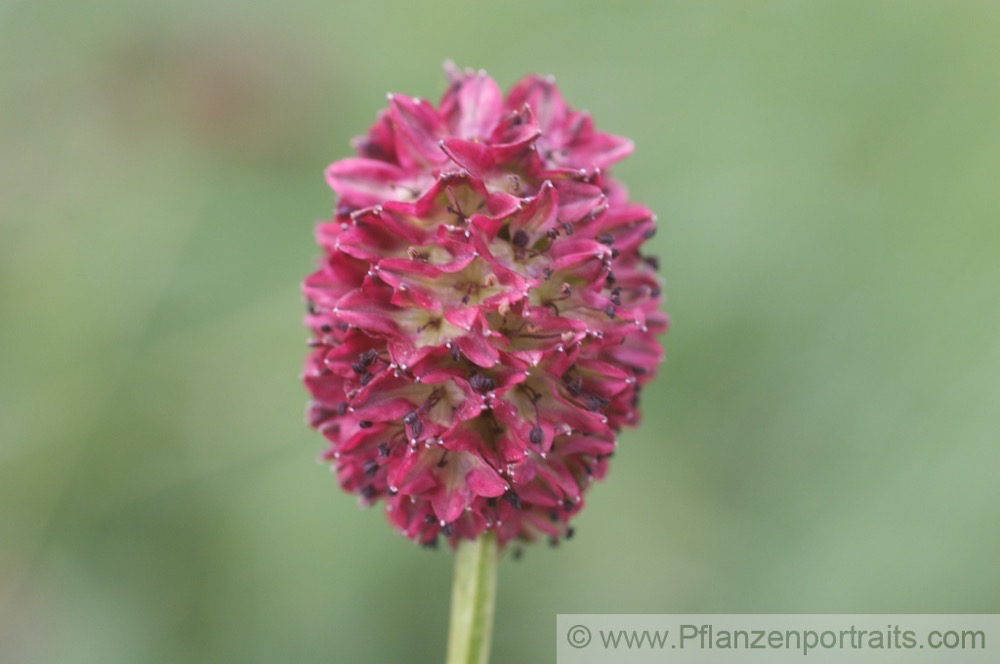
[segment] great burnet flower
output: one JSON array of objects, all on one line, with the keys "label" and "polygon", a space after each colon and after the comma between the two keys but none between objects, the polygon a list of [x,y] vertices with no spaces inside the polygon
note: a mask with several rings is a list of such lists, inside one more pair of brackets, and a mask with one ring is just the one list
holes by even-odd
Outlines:
[{"label": "great burnet flower", "polygon": [[354,140],[357,156],[332,163],[325,174],[338,199],[333,220],[317,225],[317,239],[324,252],[321,264],[304,282],[312,340],[303,380],[312,396],[308,421],[330,441],[326,454],[343,488],[369,504],[384,499],[389,520],[408,537],[432,546],[441,534],[452,542],[493,530],[500,542],[569,536],[568,521],[581,509],[588,484],[605,475],[621,426],[637,424],[640,387],[651,378],[663,354],[655,336],[666,329],[655,259],[641,255],[640,247],[655,231],[655,217],[646,207],[629,201],[625,188],[609,176],[609,167],[632,152],[629,140],[595,130],[590,114],[567,108],[553,80],[529,75],[504,95],[486,73],[449,69],[451,83],[438,105],[394,94],[366,136]]}]

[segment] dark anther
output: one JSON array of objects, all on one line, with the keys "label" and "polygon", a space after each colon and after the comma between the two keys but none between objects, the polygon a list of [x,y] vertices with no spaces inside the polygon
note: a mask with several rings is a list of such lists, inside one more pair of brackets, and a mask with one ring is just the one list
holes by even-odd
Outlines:
[{"label": "dark anther", "polygon": [[518,248],[523,248],[527,246],[529,241],[529,237],[527,233],[523,230],[520,229],[514,233],[512,240],[513,245]]},{"label": "dark anther", "polygon": [[379,455],[383,457],[387,457],[389,455],[390,449],[388,444],[383,442],[383,443],[379,444],[378,449]]},{"label": "dark anther", "polygon": [[616,259],[620,254],[619,250],[616,248],[612,248],[611,253],[611,257],[612,259]]},{"label": "dark anther", "polygon": [[487,392],[493,389],[495,385],[493,378],[487,375],[477,372],[472,375],[470,379],[470,384],[473,389],[478,392],[483,393]]},{"label": "dark anther", "polygon": [[451,524],[446,524],[441,527],[441,533],[447,537],[451,537],[453,533],[453,529]]},{"label": "dark anther", "polygon": [[551,278],[552,274],[553,274],[553,270],[550,266],[546,266],[543,270],[543,275],[546,280],[550,278]]},{"label": "dark anther", "polygon": [[562,507],[564,511],[571,512],[574,506],[573,502],[567,498],[562,501]]},{"label": "dark anther", "polygon": [[320,328],[321,332],[325,333],[329,333],[333,331],[333,329],[331,325],[327,324],[324,324],[320,326]]},{"label": "dark anther", "polygon": [[654,256],[646,256],[643,260],[654,270],[659,270],[659,262],[658,257]]},{"label": "dark anther", "polygon": [[533,427],[529,435],[529,439],[532,444],[537,446],[542,443],[544,438],[542,429],[539,426]]},{"label": "dark anther", "polygon": [[419,419],[411,425],[411,431],[414,438],[419,437],[422,431],[422,423]]},{"label": "dark anther", "polygon": [[566,388],[570,395],[575,397],[579,396],[582,392],[583,387],[582,385],[582,381],[578,380],[571,380],[566,381]]},{"label": "dark anther", "polygon": [[353,363],[352,366],[353,371],[358,374],[361,375],[368,373],[367,365],[360,360]]},{"label": "dark anther", "polygon": [[370,349],[361,354],[360,359],[364,364],[369,365],[374,362],[378,355],[376,350]]},{"label": "dark anther", "polygon": [[371,427],[372,427],[373,423],[371,421],[363,420],[358,422],[358,424],[359,428],[363,429],[367,429]]},{"label": "dark anther", "polygon": [[607,276],[606,277],[606,285],[609,287],[613,286],[616,282],[616,278],[613,273],[609,272]]},{"label": "dark anther", "polygon": [[608,317],[613,319],[615,316],[615,306],[613,305],[609,305],[605,308],[604,312]]},{"label": "dark anther", "polygon": [[656,227],[650,227],[643,233],[644,239],[650,239],[655,236],[657,231]]},{"label": "dark anther", "polygon": [[343,416],[347,412],[348,404],[345,402],[340,402],[337,407],[337,412],[338,416]]},{"label": "dark anther", "polygon": [[516,493],[511,490],[507,490],[502,497],[506,500],[513,506],[515,510],[520,510],[522,506],[520,498]]},{"label": "dark anther", "polygon": [[461,360],[461,354],[457,346],[453,344],[450,349],[451,357],[453,361],[458,362]]},{"label": "dark anther", "polygon": [[436,522],[436,517],[432,514],[426,514],[423,519],[424,524],[432,524]]},{"label": "dark anther", "polygon": [[445,467],[448,463],[447,458],[444,454],[442,456],[438,462],[436,463],[436,467],[441,468]]},{"label": "dark anther", "polygon": [[610,299],[614,306],[621,307],[621,301],[620,288],[616,288],[612,293]]},{"label": "dark anther", "polygon": [[652,287],[650,291],[650,296],[654,297],[658,297],[661,293],[661,289],[658,287]]},{"label": "dark anther", "polygon": [[491,497],[486,500],[486,504],[491,507],[495,507],[498,501],[496,497]]},{"label": "dark anther", "polygon": [[573,235],[574,229],[572,225],[566,222],[562,222],[560,225],[567,236]]},{"label": "dark anther", "polygon": [[587,406],[589,410],[596,411],[607,407],[610,403],[607,399],[591,394],[587,395]]},{"label": "dark anther", "polygon": [[600,243],[605,245],[610,246],[614,243],[614,237],[609,233],[602,233],[597,239]]},{"label": "dark anther", "polygon": [[362,487],[360,492],[363,498],[367,499],[371,499],[375,496],[376,492],[375,488],[371,485],[366,485]]},{"label": "dark anther", "polygon": [[378,463],[374,460],[369,459],[365,462],[363,466],[363,471],[366,476],[370,478],[374,476],[377,472],[378,468]]},{"label": "dark anther", "polygon": [[360,382],[361,386],[365,386],[373,379],[373,374],[369,373],[365,373],[360,377]]},{"label": "dark anther", "polygon": [[471,298],[469,294],[465,294],[462,298],[462,303],[466,305],[470,303]]},{"label": "dark anther", "polygon": [[556,508],[552,508],[549,512],[549,516],[550,520],[554,522],[559,520],[559,513],[557,509]]},{"label": "dark anther", "polygon": [[583,466],[585,471],[588,476],[592,476],[593,475],[593,471],[590,465],[584,462]]},{"label": "dark anther", "polygon": [[565,534],[565,538],[568,540],[573,538],[575,534],[575,532],[574,528],[570,527],[571,528],[568,528]]},{"label": "dark anther", "polygon": [[410,410],[404,415],[403,420],[404,424],[408,425],[412,425],[417,421],[418,417],[416,410]]},{"label": "dark anther", "polygon": [[307,312],[312,315],[316,315],[318,312],[315,303],[310,300],[306,302]]}]

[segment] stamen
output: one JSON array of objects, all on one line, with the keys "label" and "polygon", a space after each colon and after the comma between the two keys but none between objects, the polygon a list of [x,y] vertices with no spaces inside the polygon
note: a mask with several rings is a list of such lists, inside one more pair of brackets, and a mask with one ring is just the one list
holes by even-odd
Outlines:
[{"label": "stamen", "polygon": [[490,391],[494,388],[495,384],[494,379],[487,375],[477,372],[470,377],[470,384],[473,389],[478,392],[483,393]]},{"label": "stamen", "polygon": [[520,498],[516,492],[509,490],[504,493],[502,497],[513,506],[515,510],[521,510],[522,506]]}]

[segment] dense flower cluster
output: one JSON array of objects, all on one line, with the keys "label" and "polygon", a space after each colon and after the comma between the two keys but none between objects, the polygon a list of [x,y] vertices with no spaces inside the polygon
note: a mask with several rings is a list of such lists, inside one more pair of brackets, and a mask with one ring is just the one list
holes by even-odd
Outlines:
[{"label": "dense flower cluster", "polygon": [[486,73],[449,69],[451,83],[439,104],[394,94],[366,136],[355,140],[357,156],[332,163],[325,175],[339,199],[333,219],[317,227],[317,239],[324,252],[320,267],[304,281],[312,339],[303,381],[312,395],[308,421],[330,441],[326,455],[345,490],[358,494],[365,505],[384,499],[389,520],[408,537],[433,546],[441,535],[453,542],[493,529],[501,542],[570,536],[569,519],[580,510],[588,483],[604,475],[621,426],[637,423],[640,387],[651,378],[663,354],[655,335],[666,330],[654,257],[640,255],[640,246],[655,232],[655,217],[647,208],[629,201],[624,187],[609,176],[608,168],[632,152],[630,141],[596,130],[589,114],[567,108],[553,80],[529,75],[504,95]]}]

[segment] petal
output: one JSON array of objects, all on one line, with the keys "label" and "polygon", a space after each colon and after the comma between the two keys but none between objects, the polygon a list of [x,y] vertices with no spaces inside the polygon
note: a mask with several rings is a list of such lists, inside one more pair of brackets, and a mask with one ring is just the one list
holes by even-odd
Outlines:
[{"label": "petal", "polygon": [[405,172],[393,164],[368,158],[359,157],[340,160],[329,166],[326,171],[326,177],[330,186],[346,203],[361,207],[373,206],[401,195],[399,184],[407,179]]},{"label": "petal", "polygon": [[556,227],[559,197],[557,191],[551,182],[546,180],[541,187],[538,194],[526,202],[521,209],[510,218],[510,232],[511,238],[519,230],[525,231],[529,236],[531,242],[550,229]]},{"label": "petal", "polygon": [[448,90],[440,105],[442,113],[452,134],[463,139],[484,139],[490,136],[499,121],[502,110],[502,94],[495,81],[482,71],[476,72],[467,71],[458,75],[458,79]]},{"label": "petal", "polygon": [[433,489],[437,484],[433,470],[441,454],[441,450],[418,447],[408,449],[404,457],[394,467],[389,473],[388,478],[389,485],[396,488],[400,494],[411,495],[417,495]]},{"label": "petal", "polygon": [[559,179],[554,182],[559,194],[559,218],[562,223],[577,224],[595,217],[607,209],[606,197],[598,186],[573,180]]},{"label": "petal", "polygon": [[390,115],[387,110],[383,110],[378,113],[376,121],[365,136],[355,138],[352,142],[359,156],[393,163],[397,163],[395,144],[395,135],[392,125]]},{"label": "petal", "polygon": [[432,497],[432,503],[435,513],[442,521],[449,522],[458,518],[470,503],[474,496],[495,497],[502,495],[507,490],[507,485],[492,468],[474,452],[453,451],[448,453],[438,462],[444,464],[438,471],[439,484]]},{"label": "petal", "polygon": [[514,110],[518,109],[525,105],[530,107],[537,122],[543,133],[548,133],[552,128],[561,124],[565,119],[567,108],[557,87],[552,77],[527,76],[512,88],[507,97],[506,102],[508,108]]},{"label": "petal", "polygon": [[365,262],[357,260],[348,255],[342,253],[330,254],[324,262],[320,269],[307,277],[303,285],[303,291],[306,297],[317,306],[324,308],[332,308],[340,298],[347,293],[362,286],[367,273],[367,266]]},{"label": "petal", "polygon": [[633,151],[633,143],[627,139],[602,132],[595,131],[590,114],[585,112],[573,112],[567,117],[566,142],[560,162],[572,167],[585,169],[606,168],[628,156]]},{"label": "petal", "polygon": [[506,114],[495,129],[489,141],[493,146],[501,145],[512,149],[517,148],[526,148],[536,140],[542,133],[529,106],[525,105],[519,109]]},{"label": "petal", "polygon": [[496,163],[490,148],[482,143],[454,138],[449,138],[442,141],[441,148],[451,160],[480,179],[486,179],[492,172]]},{"label": "petal", "polygon": [[396,336],[399,332],[399,327],[396,321],[397,308],[390,304],[393,289],[386,287],[371,286],[354,290],[341,298],[337,303],[335,309],[335,314],[343,321],[363,329],[368,333],[384,336]]},{"label": "petal", "polygon": [[447,133],[446,127],[437,112],[430,103],[425,100],[394,94],[389,97],[391,117],[396,131],[396,147],[401,163],[408,168],[424,168],[428,166],[443,163],[445,158],[439,147],[439,142]]},{"label": "petal", "polygon": [[462,354],[472,362],[478,366],[485,368],[489,368],[495,366],[499,360],[499,351],[487,341],[485,337],[478,331],[473,331],[468,334],[458,338],[454,342]]},{"label": "petal", "polygon": [[595,132],[591,139],[579,145],[573,145],[569,148],[570,152],[570,157],[575,167],[590,169],[595,168],[607,168],[629,156],[634,151],[634,144],[629,139],[601,132]]},{"label": "petal", "polygon": [[326,232],[319,239],[320,244],[332,252],[343,252],[364,261],[375,262],[381,257],[403,253],[409,244],[423,242],[424,233],[400,221],[393,215],[383,212],[377,212],[378,208],[367,208],[352,215],[352,221],[344,230],[340,224],[325,224]]}]

